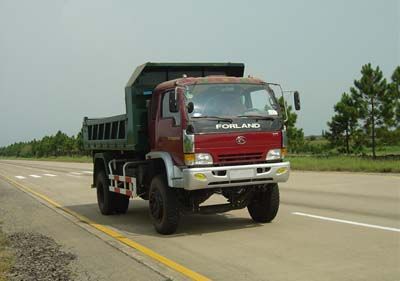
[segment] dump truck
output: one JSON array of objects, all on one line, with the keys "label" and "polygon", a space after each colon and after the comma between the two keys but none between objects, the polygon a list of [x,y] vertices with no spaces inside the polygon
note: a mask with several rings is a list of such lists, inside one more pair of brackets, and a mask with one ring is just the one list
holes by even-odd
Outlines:
[{"label": "dump truck", "polygon": [[[290,163],[284,160],[287,147],[284,114],[285,108],[280,108],[273,86],[283,92],[279,84],[269,83],[253,77],[244,77],[244,63],[146,63],[136,68],[125,88],[126,114],[104,118],[84,118],[82,131],[84,148],[92,153],[94,167],[92,188],[96,188],[98,205],[102,215],[122,214],[127,212],[130,199],[138,197],[148,201],[150,217],[156,231],[162,234],[170,234],[176,232],[181,216],[190,213],[208,214],[225,212],[236,209],[247,208],[250,216],[257,223],[271,222],[276,216],[279,206],[279,190],[278,183],[287,181],[290,173]],[[203,204],[214,194],[220,195],[226,203]],[[296,110],[300,108],[299,94],[295,92],[294,97]]]}]

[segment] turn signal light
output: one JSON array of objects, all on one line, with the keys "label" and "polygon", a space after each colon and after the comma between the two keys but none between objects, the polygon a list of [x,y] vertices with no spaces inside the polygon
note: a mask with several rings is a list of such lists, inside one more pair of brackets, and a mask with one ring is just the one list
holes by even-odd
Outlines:
[{"label": "turn signal light", "polygon": [[282,148],[281,151],[282,158],[284,158],[287,154],[287,148]]},{"label": "turn signal light", "polygon": [[280,175],[281,174],[285,173],[289,170],[285,167],[281,167],[277,169],[276,174]]},{"label": "turn signal light", "polygon": [[194,165],[195,161],[195,154],[184,154],[184,161],[186,165]]},{"label": "turn signal light", "polygon": [[194,173],[194,178],[200,181],[206,181],[207,179],[206,175],[202,173],[196,173],[195,175]]}]

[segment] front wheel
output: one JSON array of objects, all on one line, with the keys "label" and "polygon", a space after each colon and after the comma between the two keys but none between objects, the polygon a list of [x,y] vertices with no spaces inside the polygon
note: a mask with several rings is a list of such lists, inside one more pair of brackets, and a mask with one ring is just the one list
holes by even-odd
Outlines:
[{"label": "front wheel", "polygon": [[247,207],[250,215],[255,222],[259,222],[264,223],[270,222],[276,217],[279,207],[280,200],[279,193],[279,188],[277,183],[269,184],[266,190],[258,191],[255,193],[253,199]]},{"label": "front wheel", "polygon": [[150,215],[154,226],[157,232],[161,234],[171,234],[175,232],[178,226],[180,216],[177,197],[176,196],[175,190],[168,186],[165,175],[161,174],[154,177],[151,183],[149,194],[149,203]]},{"label": "front wheel", "polygon": [[96,178],[97,198],[98,204],[100,211],[103,215],[110,215],[114,213],[115,209],[115,193],[109,191],[109,181],[107,177],[106,176],[104,171],[100,171],[97,175]]}]

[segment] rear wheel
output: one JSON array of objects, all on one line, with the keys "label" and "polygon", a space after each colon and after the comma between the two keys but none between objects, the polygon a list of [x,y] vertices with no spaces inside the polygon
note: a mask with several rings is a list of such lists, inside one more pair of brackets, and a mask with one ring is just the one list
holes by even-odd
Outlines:
[{"label": "rear wheel", "polygon": [[97,175],[96,179],[97,197],[98,204],[100,211],[103,215],[111,215],[115,210],[115,193],[109,191],[109,181],[106,176],[104,171],[100,171]]},{"label": "rear wheel", "polygon": [[269,184],[267,189],[262,191],[255,192],[253,199],[247,207],[250,215],[254,221],[264,223],[270,222],[276,217],[279,207],[280,198],[279,197],[279,188],[277,183]]},{"label": "rear wheel", "polygon": [[151,183],[149,195],[149,203],[150,215],[154,226],[157,232],[161,234],[171,234],[175,232],[178,226],[180,216],[179,212],[178,201],[176,195],[175,190],[168,186],[165,175],[161,174],[154,177]]},{"label": "rear wheel", "polygon": [[124,214],[127,212],[129,205],[129,197],[125,195],[116,193],[115,195],[114,193],[114,203],[115,211],[120,214]]}]

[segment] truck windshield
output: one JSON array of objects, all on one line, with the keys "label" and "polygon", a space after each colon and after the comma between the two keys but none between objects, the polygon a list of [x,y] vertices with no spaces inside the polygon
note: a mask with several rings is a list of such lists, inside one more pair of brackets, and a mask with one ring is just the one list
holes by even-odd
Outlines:
[{"label": "truck windshield", "polygon": [[240,118],[271,119],[280,115],[280,109],[275,97],[273,91],[264,85],[254,84],[199,84],[188,87],[185,93],[186,103],[192,102],[194,106],[194,111],[188,116],[192,119],[215,118],[219,117],[226,118]]}]

